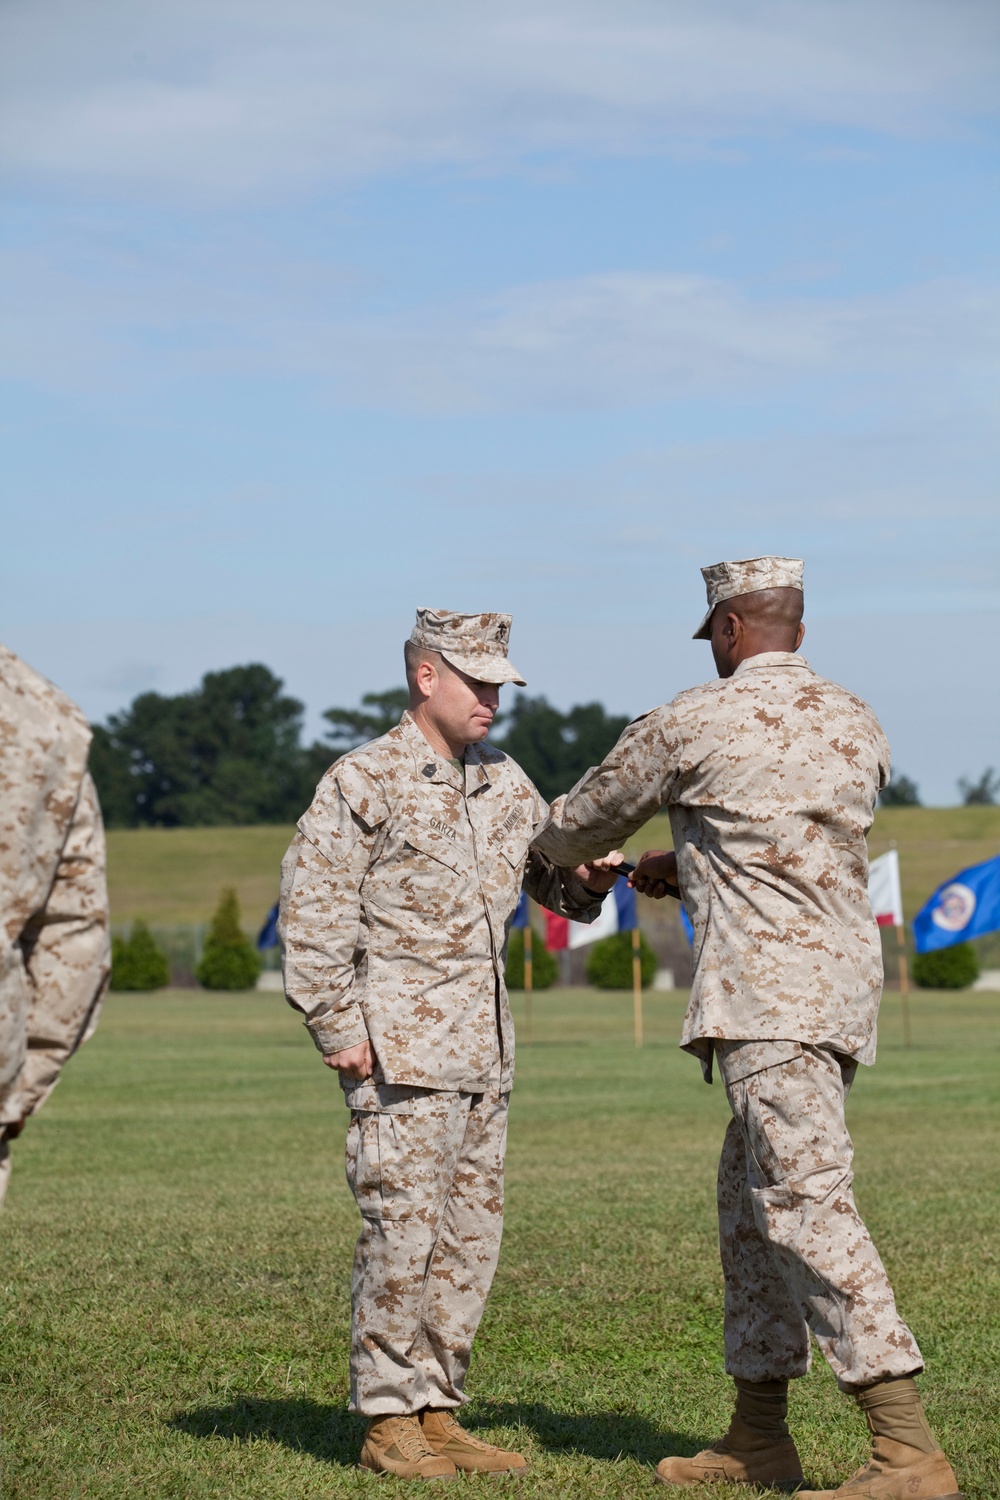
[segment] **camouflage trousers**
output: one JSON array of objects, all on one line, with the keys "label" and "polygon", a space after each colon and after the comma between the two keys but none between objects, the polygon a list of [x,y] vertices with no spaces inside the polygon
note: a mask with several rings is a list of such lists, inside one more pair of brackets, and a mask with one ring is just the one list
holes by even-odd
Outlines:
[{"label": "camouflage trousers", "polygon": [[725,1283],[725,1366],[731,1375],[754,1382],[803,1376],[810,1364],[810,1329],[843,1389],[850,1390],[889,1376],[913,1374],[923,1367],[915,1337],[899,1317],[885,1269],[853,1200],[852,1144],[844,1119],[844,1105],[857,1065],[828,1050],[794,1042],[717,1042],[714,1047],[733,1115],[723,1145],[718,1178],[720,1245]]},{"label": "camouflage trousers", "polygon": [[377,1087],[377,1109],[353,1109],[347,1143],[347,1177],[364,1221],[355,1251],[352,1288],[351,1409],[367,1416],[413,1413],[428,1406],[453,1408],[460,1405],[473,1341],[496,1269],[501,1239],[508,1094],[499,1092],[499,1069],[494,1084],[482,1093],[457,1093],[396,1086]]}]

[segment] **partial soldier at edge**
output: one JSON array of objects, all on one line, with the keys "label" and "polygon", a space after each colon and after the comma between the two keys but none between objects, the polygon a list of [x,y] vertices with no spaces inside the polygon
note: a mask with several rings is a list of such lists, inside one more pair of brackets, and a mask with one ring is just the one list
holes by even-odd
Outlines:
[{"label": "partial soldier at edge", "polygon": [[530,780],[506,754],[485,743],[504,682],[524,682],[507,657],[510,616],[421,610],[404,652],[411,707],[390,733],[342,757],[323,778],[282,865],[281,923],[286,997],[302,1014],[325,1063],[338,1070],[350,1112],[346,1172],[362,1218],[352,1282],[351,1407],[370,1419],[361,1466],[410,1478],[453,1478],[457,1471],[519,1472],[528,1467],[524,1457],[483,1443],[456,1422],[472,1345],[496,1267],[501,1238],[507,1107],[514,1069],[514,1035],[504,978],[507,936],[522,887],[547,907],[579,921],[593,921],[616,875],[586,863],[560,869],[531,846],[549,810]]},{"label": "partial soldier at edge", "polygon": [[754,1483],[795,1490],[804,1478],[786,1422],[788,1382],[810,1368],[810,1329],[843,1389],[854,1395],[874,1438],[872,1460],[833,1494],[885,1500],[959,1500],[956,1478],[929,1428],[913,1377],[924,1368],[916,1340],[898,1315],[888,1277],[854,1202],[851,1144],[843,1104],[859,1064],[874,1063],[876,1018],[882,985],[881,948],[867,893],[867,836],[878,795],[888,778],[888,746],[874,713],[858,697],[816,675],[802,656],[802,563],[767,556],[705,568],[709,609],[694,638],[710,640],[719,678],[632,722],[604,762],[555,803],[537,845],[556,861],[594,860],[631,836],[662,808],[669,812],[675,853],[646,852],[631,883],[661,897],[667,882],[679,883],[694,930],[695,973],[680,1045],[700,1058],[708,1081],[716,1060],[733,1114],[725,1139],[717,1178],[720,1244],[724,1275],[726,1368],[736,1384],[736,1409],[727,1435],[693,1458],[665,1457],[656,1472],[663,1484]]},{"label": "partial soldier at edge", "polygon": [[0,907],[3,923],[0,958],[0,1202],[5,1194],[10,1172],[10,1144],[49,1096],[66,1061],[94,1032],[110,971],[109,929],[104,831],[96,791],[86,766],[92,731],[73,701],[0,645]]}]

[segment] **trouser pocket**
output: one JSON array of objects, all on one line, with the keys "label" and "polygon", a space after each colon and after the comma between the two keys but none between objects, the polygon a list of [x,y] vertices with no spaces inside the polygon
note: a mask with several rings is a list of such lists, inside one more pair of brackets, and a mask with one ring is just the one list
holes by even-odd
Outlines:
[{"label": "trouser pocket", "polygon": [[355,1111],[351,1115],[347,1138],[346,1167],[347,1182],[363,1218],[382,1218],[382,1203],[379,1140],[379,1114]]},{"label": "trouser pocket", "polygon": [[418,1212],[435,1220],[440,1214],[450,1186],[468,1107],[468,1096],[429,1092],[410,1100],[407,1110],[353,1111],[348,1132],[347,1155],[347,1180],[363,1218],[390,1221],[406,1220]]}]

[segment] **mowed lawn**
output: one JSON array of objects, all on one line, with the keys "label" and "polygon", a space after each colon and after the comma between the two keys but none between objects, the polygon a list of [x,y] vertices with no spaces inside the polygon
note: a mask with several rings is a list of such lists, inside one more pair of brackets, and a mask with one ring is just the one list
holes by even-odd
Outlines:
[{"label": "mowed lawn", "polygon": [[[357,1223],[341,1167],[346,1116],[336,1086],[280,997],[112,996],[99,1032],[16,1147],[13,1182],[0,1222],[4,1246],[2,1360],[3,1494],[10,1500],[68,1500],[72,1497],[245,1497],[256,1500],[403,1492],[353,1468],[362,1428],[345,1410],[350,1255]],[[724,1428],[730,1403],[721,1350],[721,1288],[714,1229],[714,1169],[727,1112],[721,1088],[704,1086],[696,1063],[675,1049],[684,997],[647,996],[645,1049],[630,1045],[631,997],[569,991],[536,997],[530,1046],[518,998],[522,1045],[512,1111],[506,1241],[470,1376],[468,1422],[493,1438],[526,1448],[534,1465],[520,1496],[652,1496],[652,1466],[666,1450],[692,1452]],[[951,1454],[968,1500],[1000,1496],[1000,1126],[1000,998],[920,994],[912,1000],[914,1047],[902,1048],[898,997],[886,1001],[878,1066],[862,1072],[849,1111],[858,1151],[857,1193],[930,1366],[923,1383],[932,1419]],[[866,1448],[861,1422],[821,1362],[793,1391],[793,1422],[810,1479],[831,1485],[848,1474]]]}]

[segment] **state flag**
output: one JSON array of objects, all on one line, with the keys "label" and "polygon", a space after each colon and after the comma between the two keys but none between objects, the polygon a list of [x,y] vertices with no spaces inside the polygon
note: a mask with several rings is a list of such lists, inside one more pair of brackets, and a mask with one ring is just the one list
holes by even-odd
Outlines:
[{"label": "state flag", "polygon": [[1000,854],[981,864],[967,868],[939,887],[912,922],[916,952],[923,953],[947,947],[1000,929]]}]

